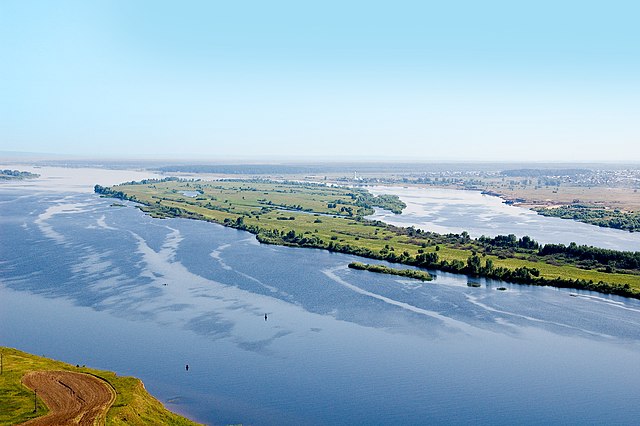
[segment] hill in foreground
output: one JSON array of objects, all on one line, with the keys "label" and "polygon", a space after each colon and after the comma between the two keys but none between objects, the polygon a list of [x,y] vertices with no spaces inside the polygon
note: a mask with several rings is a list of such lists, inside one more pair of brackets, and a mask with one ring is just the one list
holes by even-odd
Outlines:
[{"label": "hill in foreground", "polygon": [[132,377],[121,377],[112,372],[82,367],[78,367],[62,362],[26,353],[12,348],[0,347],[2,354],[2,374],[0,374],[0,425],[15,425],[45,415],[49,411],[42,400],[38,399],[37,404],[38,411],[34,414],[34,393],[22,384],[22,378],[28,373],[36,371],[68,371],[78,373],[84,373],[102,379],[114,389],[116,394],[115,401],[106,414],[106,425],[134,425],[162,424],[167,425],[197,425],[197,424],[168,410],[156,399],[148,393],[139,379]]}]

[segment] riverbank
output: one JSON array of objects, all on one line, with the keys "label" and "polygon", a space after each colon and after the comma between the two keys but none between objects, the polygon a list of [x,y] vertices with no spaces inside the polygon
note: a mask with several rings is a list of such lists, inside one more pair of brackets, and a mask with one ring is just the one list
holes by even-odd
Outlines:
[{"label": "riverbank", "polygon": [[[640,197],[636,189],[630,188],[588,187],[563,185],[556,187],[538,186],[530,184],[512,185],[497,181],[483,181],[468,185],[446,184],[402,184],[406,188],[415,188],[431,190],[442,189],[460,191],[476,191],[486,195],[497,197],[506,204],[527,209],[544,216],[573,220],[595,226],[635,232],[640,231]],[[398,187],[396,183],[388,187]]]},{"label": "riverbank", "polygon": [[[34,412],[34,393],[22,384],[23,377],[28,374],[36,371],[43,372],[55,371],[59,372],[80,373],[94,378],[98,378],[100,382],[107,383],[107,388],[115,390],[115,400],[106,413],[106,424],[126,424],[139,425],[154,424],[193,425],[197,424],[168,410],[157,400],[146,391],[142,382],[134,377],[121,377],[112,372],[77,366],[27,353],[13,348],[0,347],[0,352],[2,356],[2,374],[0,374],[0,393],[2,393],[2,410],[0,410],[0,425],[12,425],[22,423],[46,415],[49,411],[42,399],[37,398],[36,403],[37,412]],[[47,392],[39,385],[38,390],[40,396]],[[58,382],[53,380],[53,385]]]},{"label": "riverbank", "polygon": [[[317,248],[415,266],[534,285],[544,285],[591,290],[631,297],[640,298],[640,253],[620,252],[590,248],[554,247],[553,251],[545,252],[544,247],[527,237],[520,238],[472,239],[467,233],[442,235],[413,228],[405,228],[364,220],[362,214],[372,210],[371,201],[378,197],[361,195],[352,189],[295,183],[261,181],[180,181],[176,179],[165,179],[123,184],[109,188],[96,186],[96,192],[107,196],[130,200],[143,204],[142,210],[155,217],[181,217],[209,221],[250,232],[262,243]],[[306,213],[283,212],[279,209],[285,205]],[[196,190],[200,195],[195,198],[184,196],[183,191]]]},{"label": "riverbank", "polygon": [[544,216],[522,206],[506,204],[498,196],[483,194],[479,191],[451,189],[395,186],[396,187],[375,186],[366,188],[374,194],[395,194],[408,205],[399,216],[377,208],[375,214],[366,218],[404,227],[414,227],[443,234],[468,232],[472,237],[505,235],[512,234],[521,237],[526,235],[541,243],[562,243],[567,245],[573,242],[579,245],[587,245],[619,251],[637,251],[640,247],[640,234],[619,229],[599,227],[577,221]]},{"label": "riverbank", "polygon": [[[515,191],[508,193],[504,191],[496,192],[486,189],[483,194],[495,196],[501,198],[505,203],[530,209],[541,215],[577,221],[600,227],[618,229],[633,232],[640,231],[640,214],[637,210],[640,202],[640,196],[630,190],[624,191],[618,188],[603,188],[595,193],[587,192],[582,188],[576,188],[572,191],[567,188],[562,188],[564,193],[562,196],[557,196],[559,189],[537,193],[532,190]],[[620,198],[613,198],[606,192],[611,192]]]}]

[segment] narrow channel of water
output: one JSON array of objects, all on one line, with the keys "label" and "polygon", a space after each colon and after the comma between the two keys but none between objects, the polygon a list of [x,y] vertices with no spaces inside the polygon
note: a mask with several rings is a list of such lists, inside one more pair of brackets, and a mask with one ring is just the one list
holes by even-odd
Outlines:
[{"label": "narrow channel of water", "polygon": [[368,218],[400,226],[414,226],[421,229],[441,233],[460,233],[466,230],[472,237],[514,234],[519,237],[527,235],[542,243],[559,243],[568,244],[572,242],[616,250],[633,251],[640,251],[640,233],[631,233],[627,231],[599,227],[571,220],[542,216],[531,210],[506,204],[498,197],[485,195],[478,191],[459,190],[434,188],[398,187],[366,187],[372,194],[395,194],[408,205],[400,215],[381,209],[376,209],[375,214]]}]

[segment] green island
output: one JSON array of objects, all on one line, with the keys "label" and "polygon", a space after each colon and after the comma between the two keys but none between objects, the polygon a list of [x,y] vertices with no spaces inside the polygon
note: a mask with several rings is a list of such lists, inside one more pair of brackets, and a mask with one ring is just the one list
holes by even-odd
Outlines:
[{"label": "green island", "polygon": [[159,424],[184,426],[197,424],[168,410],[157,400],[148,393],[139,379],[132,377],[121,377],[112,372],[76,366],[59,361],[34,355],[11,348],[5,347],[0,347],[2,355],[2,374],[0,374],[0,425],[12,425],[22,423],[34,418],[45,415],[48,411],[42,400],[38,399],[38,411],[34,414],[34,395],[32,391],[24,386],[21,382],[22,377],[27,373],[33,371],[67,371],[85,373],[101,378],[113,387],[116,393],[116,400],[106,414],[106,425],[118,425],[122,424],[137,425]]},{"label": "green island", "polygon": [[422,281],[430,281],[434,278],[426,271],[410,269],[399,269],[388,267],[384,265],[366,264],[358,262],[352,262],[348,264],[349,268],[360,270],[364,270],[377,273],[388,274],[406,277],[411,278],[418,279]]},{"label": "green island", "polygon": [[376,206],[399,212],[405,207],[396,196],[375,197],[364,189],[300,182],[258,180],[230,180],[210,181],[166,179],[124,183],[110,187],[95,186],[95,192],[104,196],[137,202],[140,209],[157,218],[181,217],[209,221],[253,233],[261,243],[316,248],[419,267],[525,284],[590,290],[640,299],[640,252],[625,252],[571,244],[539,244],[527,236],[517,239],[514,235],[472,238],[465,232],[458,234],[439,234],[410,227],[399,227],[365,219]]},{"label": "green island", "polygon": [[0,181],[5,180],[16,180],[31,179],[39,177],[41,175],[25,171],[13,170],[8,169],[0,170]]},{"label": "green island", "polygon": [[640,212],[628,212],[617,209],[610,209],[597,206],[582,204],[569,204],[571,205],[560,206],[549,208],[533,208],[537,213],[546,216],[555,217],[574,220],[602,227],[606,227],[625,230],[632,232],[640,231]]}]

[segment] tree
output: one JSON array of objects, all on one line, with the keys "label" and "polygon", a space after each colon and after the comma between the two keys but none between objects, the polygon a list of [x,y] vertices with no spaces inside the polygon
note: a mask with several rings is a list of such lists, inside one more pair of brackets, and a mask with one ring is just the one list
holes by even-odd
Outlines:
[{"label": "tree", "polygon": [[481,261],[480,257],[476,255],[473,255],[467,258],[467,272],[472,275],[478,275],[481,271]]},{"label": "tree", "polygon": [[486,259],[484,270],[484,273],[487,274],[491,274],[494,268],[492,259]]}]

